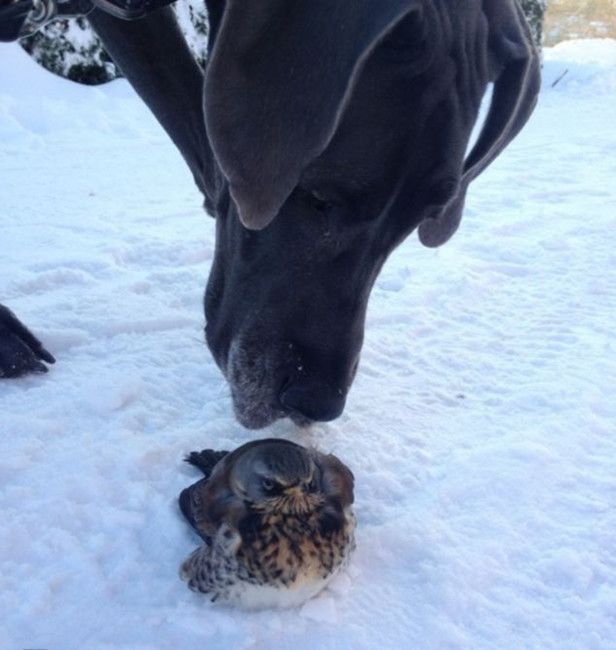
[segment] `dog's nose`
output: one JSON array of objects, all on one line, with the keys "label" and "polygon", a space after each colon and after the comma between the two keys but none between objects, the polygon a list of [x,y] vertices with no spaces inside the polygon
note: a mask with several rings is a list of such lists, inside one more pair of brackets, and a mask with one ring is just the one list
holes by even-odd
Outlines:
[{"label": "dog's nose", "polygon": [[280,396],[280,402],[285,409],[299,414],[312,421],[330,421],[336,419],[343,411],[346,399],[345,391],[331,387],[327,383],[302,378],[284,388]]}]

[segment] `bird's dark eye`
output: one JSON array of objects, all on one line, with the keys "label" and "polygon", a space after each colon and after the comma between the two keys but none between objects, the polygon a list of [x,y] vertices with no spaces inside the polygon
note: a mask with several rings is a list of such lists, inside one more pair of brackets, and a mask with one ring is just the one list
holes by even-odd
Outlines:
[{"label": "bird's dark eye", "polygon": [[312,493],[313,493],[317,492],[319,487],[318,482],[316,477],[313,477],[309,484],[308,485],[308,491]]},{"label": "bird's dark eye", "polygon": [[266,478],[262,479],[262,486],[265,492],[273,492],[276,486],[275,482],[270,479]]}]

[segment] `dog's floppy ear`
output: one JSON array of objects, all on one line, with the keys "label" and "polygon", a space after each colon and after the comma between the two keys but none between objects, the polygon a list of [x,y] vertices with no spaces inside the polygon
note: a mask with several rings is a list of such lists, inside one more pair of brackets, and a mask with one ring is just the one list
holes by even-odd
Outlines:
[{"label": "dog's floppy ear", "polygon": [[260,229],[269,224],[296,185],[304,168],[324,150],[333,135],[362,64],[376,43],[409,11],[420,9],[420,0],[227,0],[225,12],[207,69],[205,87],[205,112],[208,135],[218,162],[227,179],[242,222],[247,228]]},{"label": "dog's floppy ear", "polygon": [[489,33],[487,54],[497,71],[489,112],[477,141],[466,160],[458,191],[436,217],[427,219],[420,224],[418,231],[420,241],[426,246],[436,247],[446,242],[456,232],[461,219],[467,187],[503,150],[518,133],[527,121],[535,106],[540,85],[539,58],[533,43],[526,20],[517,0],[488,0],[483,2],[483,10],[487,18]]}]

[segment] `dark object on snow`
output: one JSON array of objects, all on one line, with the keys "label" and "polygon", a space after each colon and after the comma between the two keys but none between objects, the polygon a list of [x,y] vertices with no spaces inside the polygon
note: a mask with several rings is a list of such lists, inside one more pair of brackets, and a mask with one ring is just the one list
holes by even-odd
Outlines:
[{"label": "dark object on snow", "polygon": [[[435,247],[445,243],[459,227],[468,187],[520,131],[533,110],[539,88],[539,59],[518,0],[387,0],[312,0],[308,3],[283,0],[209,0],[209,59],[205,74],[192,55],[168,7],[137,21],[124,22],[95,9],[88,17],[117,64],[165,128],[187,162],[210,210],[217,219],[216,250],[205,298],[207,344],[230,384],[236,415],[245,426],[258,428],[284,416],[300,423],[335,419],[341,413],[358,364],[369,292],[387,255],[416,228],[423,245]],[[494,82],[491,106],[478,139],[468,156],[464,156],[488,83]]]},{"label": "dark object on snow", "polygon": [[181,511],[205,543],[182,564],[181,575],[191,589],[207,594],[213,599],[236,604],[249,608],[284,607],[300,604],[323,589],[336,572],[348,559],[354,547],[353,476],[349,469],[334,456],[321,453],[282,439],[265,439],[243,445],[231,453],[208,450],[191,453],[186,460],[202,470],[205,477],[181,493],[179,501]]},{"label": "dark object on snow", "polygon": [[47,372],[48,370],[43,361],[51,364],[55,363],[55,358],[45,349],[40,341],[25,327],[7,307],[0,305],[0,377],[18,377],[29,372]]}]

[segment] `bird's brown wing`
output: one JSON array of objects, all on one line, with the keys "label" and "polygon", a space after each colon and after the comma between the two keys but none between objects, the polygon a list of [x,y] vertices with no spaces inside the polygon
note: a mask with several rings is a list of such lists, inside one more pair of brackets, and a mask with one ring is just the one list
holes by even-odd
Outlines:
[{"label": "bird's brown wing", "polygon": [[319,518],[320,522],[321,533],[325,535],[339,531],[345,522],[346,515],[345,510],[354,502],[354,477],[350,469],[333,454],[326,455],[319,452],[314,452],[314,459],[321,472],[321,487],[324,503],[321,509]]},{"label": "bird's brown wing", "polygon": [[208,543],[224,522],[236,528],[239,521],[245,513],[246,508],[242,500],[231,491],[229,483],[229,471],[233,461],[233,454],[226,454],[214,466],[209,477],[204,478],[182,491],[179,498],[180,509],[194,530]]},{"label": "bird's brown wing", "polygon": [[325,497],[338,499],[344,508],[352,504],[354,499],[354,476],[350,469],[333,454],[326,455],[318,452],[315,453],[315,461],[321,472],[321,483],[323,492]]},{"label": "bird's brown wing", "polygon": [[207,531],[208,528],[203,521],[201,514],[203,510],[202,503],[202,496],[207,479],[201,479],[201,480],[182,491],[179,496],[179,504],[180,510],[190,525],[201,538],[208,543],[212,540]]}]

